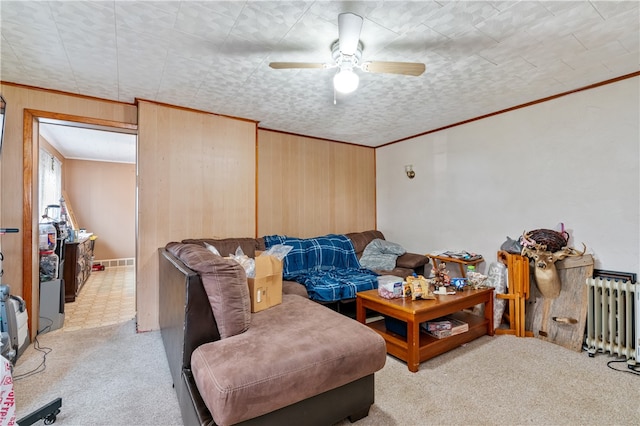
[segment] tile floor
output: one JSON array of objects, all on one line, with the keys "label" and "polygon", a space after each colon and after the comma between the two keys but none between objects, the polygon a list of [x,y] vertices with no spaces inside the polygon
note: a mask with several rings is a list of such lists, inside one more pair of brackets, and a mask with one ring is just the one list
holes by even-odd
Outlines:
[{"label": "tile floor", "polygon": [[105,326],[128,321],[135,317],[135,266],[119,266],[117,267],[109,267],[102,271],[93,271],[74,302],[65,303],[65,316],[63,330],[68,331]]}]

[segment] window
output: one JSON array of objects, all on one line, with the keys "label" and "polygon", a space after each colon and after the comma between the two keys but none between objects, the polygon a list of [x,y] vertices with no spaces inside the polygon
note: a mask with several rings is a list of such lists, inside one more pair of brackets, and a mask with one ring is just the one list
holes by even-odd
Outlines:
[{"label": "window", "polygon": [[60,200],[62,196],[62,177],[61,162],[54,156],[44,149],[41,148],[39,154],[40,158],[39,163],[39,215],[42,216],[47,205],[60,205]]}]

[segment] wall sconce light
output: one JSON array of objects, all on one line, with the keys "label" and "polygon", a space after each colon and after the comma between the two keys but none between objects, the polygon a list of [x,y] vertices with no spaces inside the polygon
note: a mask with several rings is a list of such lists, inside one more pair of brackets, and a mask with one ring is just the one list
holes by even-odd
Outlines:
[{"label": "wall sconce light", "polygon": [[405,170],[406,174],[409,179],[413,179],[415,177],[415,173],[413,169],[413,165],[410,164],[405,166]]}]

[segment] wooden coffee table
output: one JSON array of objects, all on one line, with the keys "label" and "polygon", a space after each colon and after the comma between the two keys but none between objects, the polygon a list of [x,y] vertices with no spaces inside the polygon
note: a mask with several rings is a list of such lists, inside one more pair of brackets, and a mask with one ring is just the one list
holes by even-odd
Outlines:
[{"label": "wooden coffee table", "polygon": [[[420,363],[450,350],[486,334],[494,335],[493,316],[493,288],[482,289],[457,291],[455,295],[436,295],[436,300],[419,300],[413,301],[409,298],[387,299],[380,297],[376,289],[357,293],[356,304],[356,317],[359,322],[366,324],[367,309],[406,322],[407,328],[407,338],[386,329],[385,320],[380,320],[367,324],[371,328],[376,331],[385,339],[388,353],[406,362],[409,370],[417,373]],[[469,324],[469,331],[454,336],[438,339],[420,331],[420,323],[440,317],[450,315]],[[484,317],[462,311],[481,303],[485,304]]]}]

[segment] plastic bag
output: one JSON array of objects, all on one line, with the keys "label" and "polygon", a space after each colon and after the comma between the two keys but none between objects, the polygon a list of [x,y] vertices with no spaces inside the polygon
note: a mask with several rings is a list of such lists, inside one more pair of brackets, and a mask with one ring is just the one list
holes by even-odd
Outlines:
[{"label": "plastic bag", "polygon": [[485,285],[495,288],[494,296],[494,329],[498,328],[501,323],[503,313],[504,313],[506,301],[505,299],[499,299],[495,297],[496,294],[503,294],[506,292],[507,284],[507,272],[505,264],[496,262],[492,262],[489,267],[487,280],[485,281]]},{"label": "plastic bag", "polygon": [[486,281],[488,278],[488,276],[482,274],[477,272],[468,272],[467,275],[468,280],[468,284],[473,288],[477,288],[482,287],[486,285]]},{"label": "plastic bag", "polygon": [[229,256],[241,265],[245,271],[247,278],[255,278],[255,259],[250,258],[245,254],[239,245],[235,253]]},{"label": "plastic bag", "polygon": [[270,255],[275,257],[282,262],[286,256],[293,248],[293,246],[286,245],[280,244],[276,244],[271,247],[266,251],[260,254],[263,255]]},{"label": "plastic bag", "polygon": [[522,245],[519,240],[520,239],[516,240],[512,239],[508,236],[507,235],[506,239],[507,240],[501,244],[500,249],[509,253],[516,254],[520,254],[522,250]]}]

